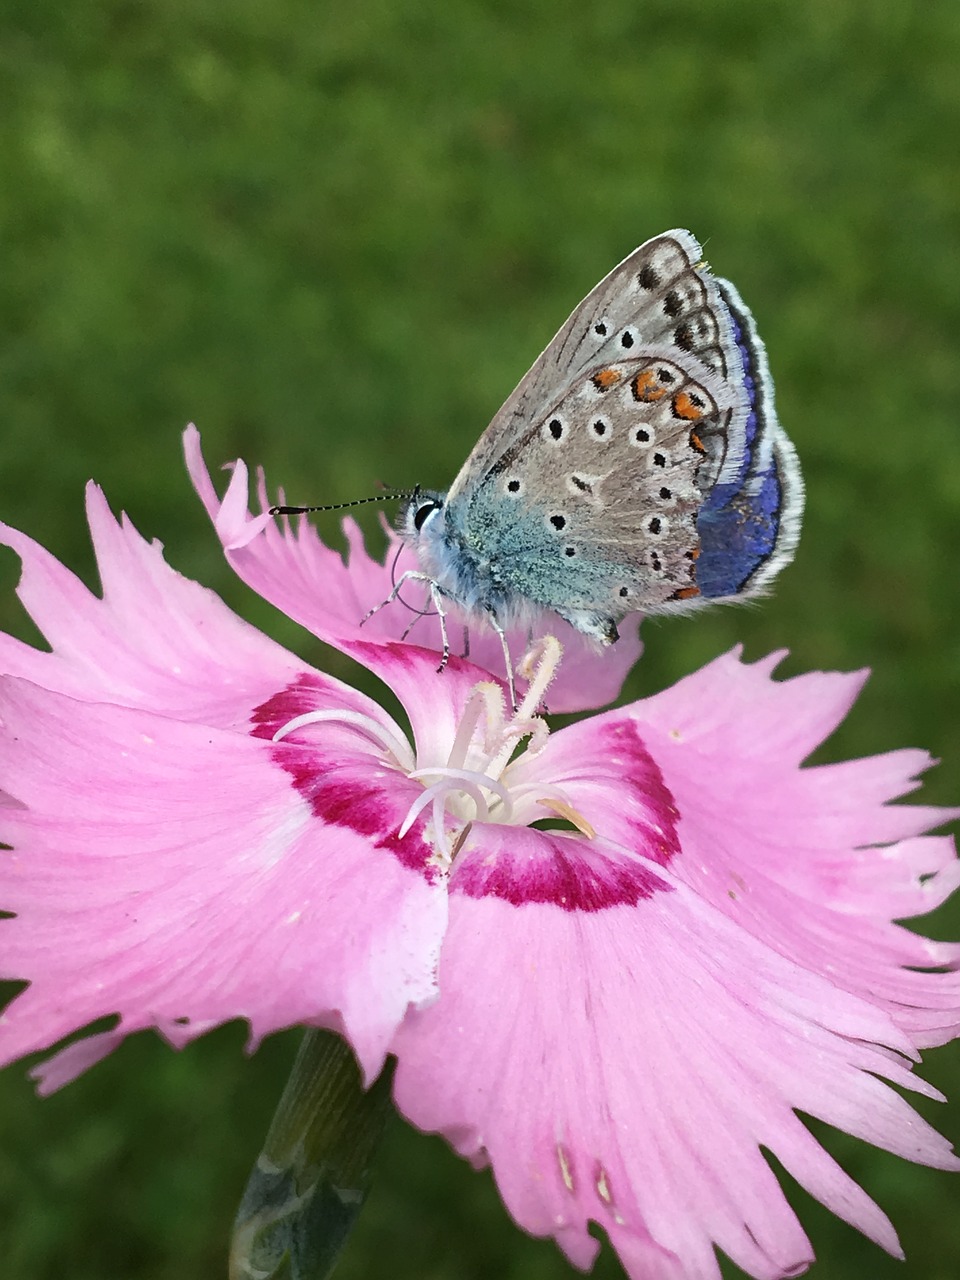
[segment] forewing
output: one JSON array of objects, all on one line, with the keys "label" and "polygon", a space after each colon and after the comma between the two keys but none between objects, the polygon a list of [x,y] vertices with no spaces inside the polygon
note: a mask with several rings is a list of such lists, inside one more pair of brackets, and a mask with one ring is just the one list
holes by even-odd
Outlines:
[{"label": "forewing", "polygon": [[684,359],[688,367],[737,381],[741,370],[728,370],[732,341],[729,318],[714,280],[702,262],[701,246],[688,230],[672,230],[645,242],[604,278],[578,306],[493,419],[452,484],[448,500],[455,500],[464,490],[479,483],[491,466],[571,387],[580,383],[589,370],[655,350]]}]

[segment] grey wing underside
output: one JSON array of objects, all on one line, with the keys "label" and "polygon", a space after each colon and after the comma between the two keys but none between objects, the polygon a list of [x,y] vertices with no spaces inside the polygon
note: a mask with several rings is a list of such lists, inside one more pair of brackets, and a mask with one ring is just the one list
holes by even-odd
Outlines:
[{"label": "grey wing underside", "polygon": [[[704,266],[699,242],[686,230],[675,229],[645,242],[607,275],[577,307],[492,420],[452,484],[447,501],[455,499],[465,487],[476,485],[495,463],[569,388],[596,367],[629,358],[638,349],[680,355],[715,386],[741,370],[727,370],[728,353],[735,350],[727,314],[715,281]],[[738,403],[736,412],[747,413],[747,406]]]},{"label": "grey wing underside", "polygon": [[674,610],[695,596],[695,564],[699,553],[696,521],[702,490],[723,470],[728,453],[728,426],[734,403],[728,386],[701,366],[695,378],[663,348],[646,349],[636,358],[594,367],[576,381],[492,464],[473,489],[464,521],[472,541],[498,561],[500,576],[516,594],[567,616],[584,613],[617,620],[637,608],[646,612]]}]

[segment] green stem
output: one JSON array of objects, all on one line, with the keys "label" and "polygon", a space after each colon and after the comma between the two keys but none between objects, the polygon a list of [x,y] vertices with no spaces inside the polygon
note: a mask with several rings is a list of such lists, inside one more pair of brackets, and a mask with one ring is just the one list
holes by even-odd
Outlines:
[{"label": "green stem", "polygon": [[374,1158],[390,1111],[392,1067],[388,1065],[368,1091],[363,1090],[356,1061],[350,1047],[333,1033],[310,1029],[305,1034],[261,1152],[250,1175],[234,1224],[230,1258],[230,1280],[326,1280],[333,1270],[366,1197]]}]

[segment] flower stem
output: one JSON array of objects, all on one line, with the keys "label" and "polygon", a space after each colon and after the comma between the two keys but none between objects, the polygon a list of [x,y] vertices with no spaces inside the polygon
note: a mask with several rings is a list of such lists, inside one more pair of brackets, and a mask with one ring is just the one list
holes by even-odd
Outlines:
[{"label": "flower stem", "polygon": [[312,1029],[306,1031],[261,1152],[252,1170],[234,1224],[230,1258],[230,1280],[325,1280],[333,1271],[368,1192],[372,1166],[389,1115],[392,1066],[388,1065],[368,1091],[363,1089],[357,1064],[349,1045],[330,1032]]}]

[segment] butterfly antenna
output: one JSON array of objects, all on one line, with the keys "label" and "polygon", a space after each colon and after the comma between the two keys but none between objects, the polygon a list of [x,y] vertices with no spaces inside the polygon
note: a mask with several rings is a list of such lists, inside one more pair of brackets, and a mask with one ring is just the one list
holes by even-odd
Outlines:
[{"label": "butterfly antenna", "polygon": [[412,490],[384,494],[356,499],[344,502],[332,504],[300,506],[278,505],[270,507],[268,512],[271,516],[284,515],[296,515],[317,512],[340,510],[372,502],[385,502],[395,500],[414,498],[419,492],[419,486]]}]

